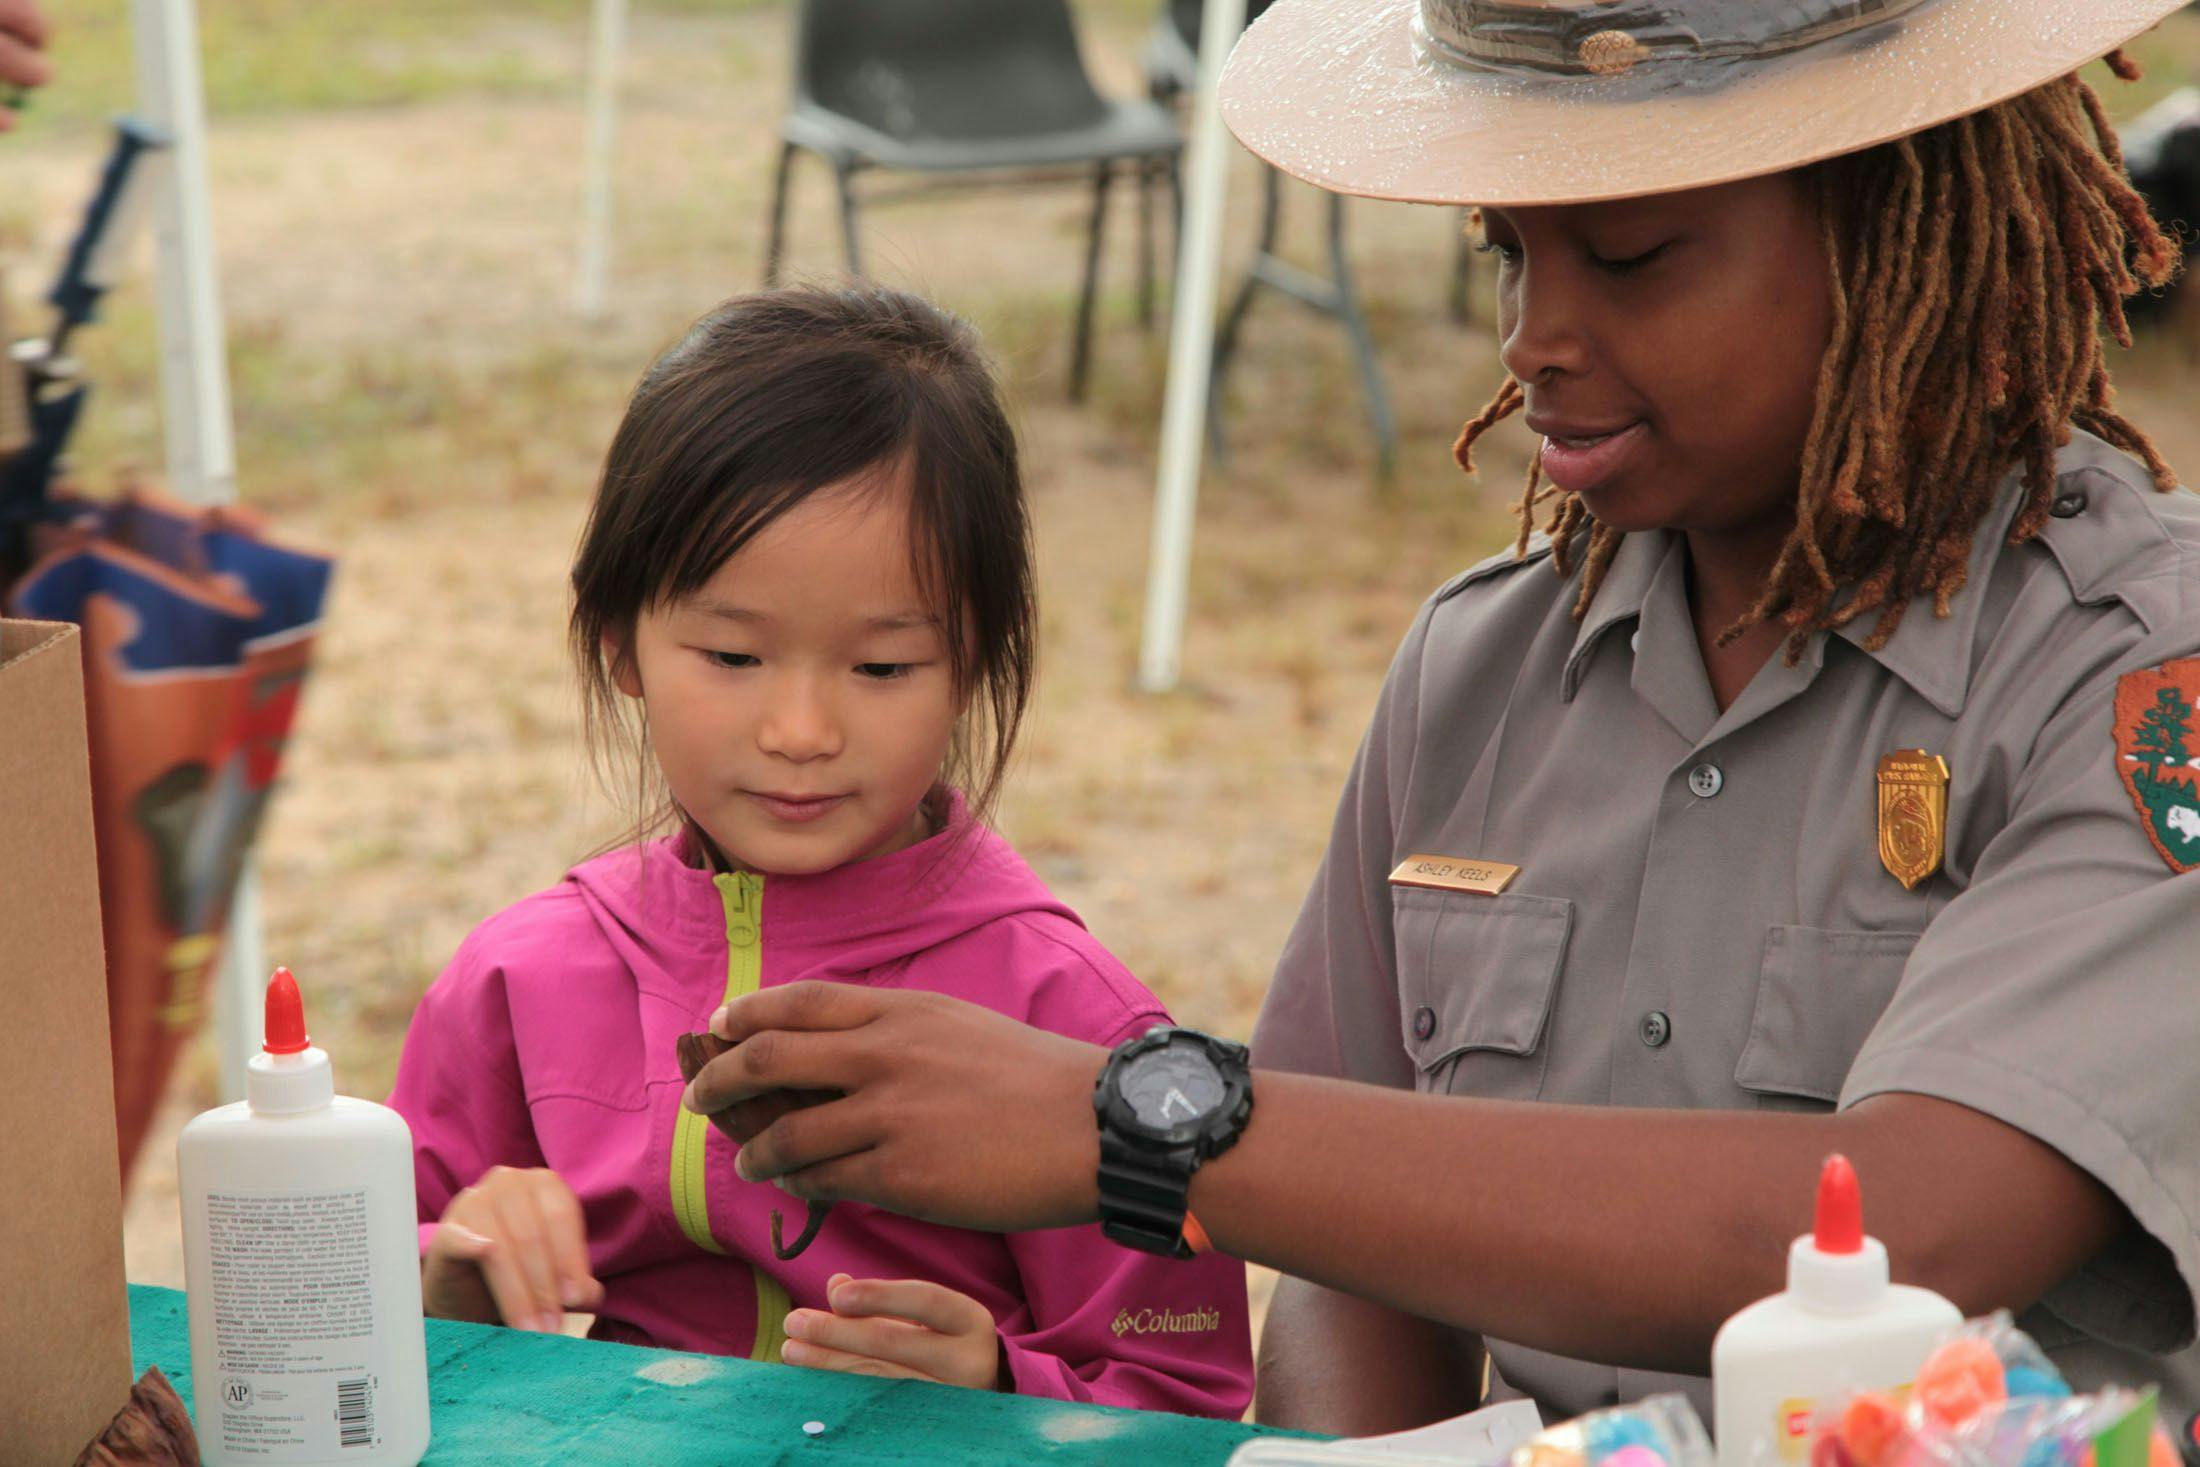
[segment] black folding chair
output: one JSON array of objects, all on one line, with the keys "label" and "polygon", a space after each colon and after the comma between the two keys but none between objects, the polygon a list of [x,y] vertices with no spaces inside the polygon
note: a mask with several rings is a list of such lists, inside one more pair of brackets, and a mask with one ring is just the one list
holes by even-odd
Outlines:
[{"label": "black folding chair", "polygon": [[[797,151],[813,152],[831,164],[838,188],[848,269],[861,275],[856,176],[867,170],[963,176],[962,182],[1024,183],[1061,175],[1091,178],[1093,202],[1070,374],[1071,398],[1082,399],[1087,380],[1101,241],[1111,183],[1119,170],[1165,177],[1173,193],[1178,187],[1182,135],[1167,110],[1148,100],[1103,99],[1085,70],[1066,0],[802,0],[795,45],[793,102],[786,116],[771,208],[765,282],[777,282],[783,255],[789,174]],[[1151,301],[1150,217],[1140,259],[1142,300]],[[868,190],[865,202],[879,202],[890,193]]]}]

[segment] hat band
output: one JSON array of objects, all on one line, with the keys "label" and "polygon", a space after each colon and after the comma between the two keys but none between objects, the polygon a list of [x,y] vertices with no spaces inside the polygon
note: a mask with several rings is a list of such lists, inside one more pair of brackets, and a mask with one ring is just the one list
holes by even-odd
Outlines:
[{"label": "hat band", "polygon": [[1927,0],[1509,0],[1419,0],[1422,22],[1429,39],[1452,59],[1470,64],[1526,66],[1541,71],[1580,75],[1616,75],[1649,61],[1762,58],[1881,27]]}]

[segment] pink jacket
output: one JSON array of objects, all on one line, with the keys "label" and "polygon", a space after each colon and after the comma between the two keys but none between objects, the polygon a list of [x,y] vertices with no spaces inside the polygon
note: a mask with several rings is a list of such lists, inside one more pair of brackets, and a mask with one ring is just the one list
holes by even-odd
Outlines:
[{"label": "pink jacket", "polygon": [[1115,1246],[1092,1227],[998,1236],[921,1223],[859,1204],[836,1205],[812,1246],[791,1263],[776,1260],[768,1242],[768,1212],[781,1209],[790,1242],[804,1221],[801,1202],[734,1175],[732,1141],[682,1108],[675,1044],[734,993],[809,978],[948,993],[1081,1040],[1110,1045],[1167,1019],[1163,1009],[996,834],[969,819],[958,799],[948,831],[902,852],[814,876],[713,875],[684,863],[677,839],[622,850],[576,867],[560,885],[520,902],[477,927],[424,997],[411,1025],[391,1102],[413,1129],[423,1249],[451,1197],[495,1165],[553,1168],[577,1192],[587,1219],[591,1265],[607,1290],[593,1333],[621,1341],[777,1361],[790,1307],[823,1308],[828,1277],[928,1278],[980,1299],[996,1317],[1016,1391],[1024,1394],[1235,1419],[1248,1404],[1252,1375],[1244,1269],[1225,1257],[1172,1262]]}]

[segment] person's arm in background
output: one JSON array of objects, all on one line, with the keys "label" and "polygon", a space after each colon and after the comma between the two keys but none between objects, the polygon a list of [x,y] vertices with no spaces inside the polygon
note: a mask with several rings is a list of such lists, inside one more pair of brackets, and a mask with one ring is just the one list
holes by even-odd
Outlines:
[{"label": "person's arm in background", "polygon": [[1470,1412],[1481,1403],[1484,1351],[1477,1335],[1285,1275],[1279,1280],[1266,1319],[1256,1377],[1255,1419],[1265,1425],[1354,1436],[1374,1435],[1407,1429]]},{"label": "person's arm in background", "polygon": [[13,128],[15,121],[13,102],[19,101],[21,90],[47,83],[54,72],[50,60],[44,55],[50,30],[35,0],[0,0],[0,133]]}]

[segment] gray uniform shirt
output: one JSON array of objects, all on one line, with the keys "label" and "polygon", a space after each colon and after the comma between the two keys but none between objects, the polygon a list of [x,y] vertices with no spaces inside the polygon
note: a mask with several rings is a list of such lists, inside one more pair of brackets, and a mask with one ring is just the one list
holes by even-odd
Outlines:
[{"label": "gray uniform shirt", "polygon": [[[2155,494],[2138,464],[2083,433],[2059,458],[2056,513],[2036,541],[2008,547],[2015,480],[1976,537],[1969,580],[1944,620],[1917,604],[1880,652],[1862,650],[1871,620],[1814,639],[1796,667],[1774,656],[1727,711],[1717,710],[1692,629],[1679,536],[1636,534],[1625,539],[1584,621],[1570,617],[1579,583],[1552,574],[1546,545],[1483,563],[1444,586],[1423,608],[1397,655],[1343,797],[1327,854],[1284,952],[1253,1041],[1256,1065],[1452,1095],[1642,1107],[1831,1111],[1891,1090],[1943,1097],[1999,1118],[2055,1147],[2121,1198],[2138,1225],[2022,1320],[2075,1381],[2164,1379],[2169,1402],[2200,1405],[2200,1352],[2193,1352],[2200,1243],[2200,872],[2180,875],[2156,848],[2121,776],[2112,713],[2121,676],[2200,655],[2200,497]],[[1907,890],[1880,858],[1877,776],[1881,756],[1914,748],[1942,757],[1949,769],[1944,857],[1939,872]],[[1687,1389],[1709,1418],[1709,1384],[1577,1361],[1489,1340],[1503,1391],[1536,1397],[1552,1420],[1662,1389]],[[1521,874],[1498,896],[1392,886],[1389,873],[1412,854],[1515,863]]]}]

